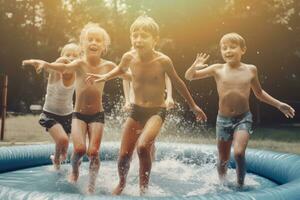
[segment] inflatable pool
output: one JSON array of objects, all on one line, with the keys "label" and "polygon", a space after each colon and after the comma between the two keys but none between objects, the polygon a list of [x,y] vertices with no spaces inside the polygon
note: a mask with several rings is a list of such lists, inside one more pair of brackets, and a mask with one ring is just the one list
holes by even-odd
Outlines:
[{"label": "inflatable pool", "polygon": [[[153,165],[150,182],[149,192],[152,189],[152,194],[144,196],[142,199],[246,199],[276,200],[278,199],[295,200],[300,199],[300,155],[279,153],[252,149],[248,149],[246,153],[247,165],[247,171],[245,189],[241,191],[236,189],[234,185],[235,179],[235,172],[232,168],[231,177],[232,181],[228,186],[219,186],[215,167],[216,161],[216,146],[206,145],[199,145],[168,143],[157,143],[156,161]],[[133,194],[135,192],[129,191],[121,196],[115,197],[110,195],[110,191],[117,180],[116,161],[118,153],[119,143],[108,142],[101,145],[101,165],[99,176],[98,192],[94,195],[90,196],[85,195],[81,189],[84,183],[74,187],[67,182],[65,177],[70,167],[69,164],[62,165],[62,170],[58,172],[53,170],[51,164],[49,156],[53,153],[54,145],[36,145],[5,147],[0,147],[0,200],[31,199],[29,200],[39,199],[141,199],[141,197]],[[131,174],[138,174],[138,164],[133,163],[131,167]],[[134,188],[138,188],[137,182],[138,176],[132,175],[132,182]],[[81,180],[84,182],[86,171],[83,167]],[[230,166],[231,168],[235,167],[234,163],[231,159]],[[215,187],[212,189],[208,188],[211,186]],[[72,147],[68,150],[71,151]]]}]

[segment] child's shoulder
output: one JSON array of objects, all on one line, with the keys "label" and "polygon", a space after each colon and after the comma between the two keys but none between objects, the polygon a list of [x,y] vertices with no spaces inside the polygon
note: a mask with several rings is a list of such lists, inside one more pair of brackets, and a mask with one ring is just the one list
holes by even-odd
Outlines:
[{"label": "child's shoulder", "polygon": [[219,70],[224,68],[225,66],[225,64],[223,63],[216,63],[209,66],[209,67],[214,69],[215,70]]},{"label": "child's shoulder", "polygon": [[102,66],[116,67],[115,66],[117,65],[113,62],[105,59],[102,59]]},{"label": "child's shoulder", "polygon": [[163,64],[168,63],[172,63],[172,61],[169,56],[168,56],[161,52],[157,51],[155,51],[155,56],[154,60],[156,60],[162,63]]},{"label": "child's shoulder", "polygon": [[253,72],[257,71],[257,67],[255,65],[251,64],[242,63],[242,67],[243,66],[247,69]]},{"label": "child's shoulder", "polygon": [[116,67],[117,66],[114,62],[104,59],[103,58],[99,67],[105,69],[103,70],[109,71]]},{"label": "child's shoulder", "polygon": [[125,52],[122,57],[122,59],[131,60],[136,57],[136,53],[135,50],[130,50],[126,52]]}]

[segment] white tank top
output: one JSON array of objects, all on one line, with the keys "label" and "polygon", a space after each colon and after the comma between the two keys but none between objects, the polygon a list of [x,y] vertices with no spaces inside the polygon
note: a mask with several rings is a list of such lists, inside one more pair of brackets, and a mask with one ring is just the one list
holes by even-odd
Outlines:
[{"label": "white tank top", "polygon": [[47,88],[47,92],[45,98],[45,102],[43,108],[44,111],[59,115],[68,115],[72,113],[73,111],[73,102],[74,84],[71,85],[67,87],[63,84],[62,79],[59,80],[53,83],[48,83]]}]

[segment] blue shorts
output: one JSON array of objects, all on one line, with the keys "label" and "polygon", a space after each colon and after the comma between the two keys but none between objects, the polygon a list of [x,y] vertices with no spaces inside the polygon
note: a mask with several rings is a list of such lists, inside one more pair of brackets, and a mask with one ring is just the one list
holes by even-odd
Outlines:
[{"label": "blue shorts", "polygon": [[229,141],[229,140],[233,140],[233,136],[234,132],[241,130],[244,130],[251,134],[253,133],[252,125],[253,123],[252,116],[251,112],[247,112],[245,113],[237,116],[231,117],[227,117],[219,115],[217,116],[216,127],[216,136],[218,140]]}]

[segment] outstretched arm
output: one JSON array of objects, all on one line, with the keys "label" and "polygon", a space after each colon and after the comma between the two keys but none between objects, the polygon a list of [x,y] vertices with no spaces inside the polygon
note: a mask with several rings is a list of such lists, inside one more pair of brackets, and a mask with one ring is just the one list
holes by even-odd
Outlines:
[{"label": "outstretched arm", "polygon": [[165,75],[165,82],[166,86],[167,96],[165,101],[167,109],[168,109],[174,108],[174,104],[175,106],[172,94],[172,84],[170,79],[168,75],[166,73]]},{"label": "outstretched arm", "polygon": [[165,58],[163,62],[164,62],[165,69],[167,74],[172,82],[174,86],[179,92],[186,100],[189,106],[196,116],[197,120],[202,120],[206,121],[207,119],[207,118],[205,114],[197,105],[194,101],[187,88],[183,81],[181,80],[175,70],[171,60],[169,58]]},{"label": "outstretched arm", "polygon": [[97,74],[87,73],[88,77],[86,79],[87,82],[104,82],[113,79],[117,77],[122,76],[125,78],[123,79],[131,80],[131,76],[129,76],[126,73],[130,64],[131,58],[131,56],[127,53],[125,53],[122,58],[120,64],[109,72],[105,74],[100,74],[102,75]]},{"label": "outstretched arm", "polygon": [[205,64],[209,57],[210,56],[204,53],[200,53],[199,55],[198,53],[196,59],[190,68],[186,71],[185,76],[186,79],[191,81],[192,80],[204,78],[208,77],[213,75],[213,67],[209,67],[207,66],[209,65]]},{"label": "outstretched arm", "polygon": [[78,67],[79,63],[77,60],[76,60],[72,62],[67,64],[63,62],[59,62],[49,63],[45,61],[36,59],[31,59],[29,60],[25,60],[22,62],[23,66],[27,65],[31,65],[35,67],[36,71],[39,71],[43,69],[47,70],[49,69],[61,72],[63,72],[66,70],[74,70]]},{"label": "outstretched arm", "polygon": [[257,68],[254,66],[250,66],[252,67],[251,69],[254,75],[254,77],[251,83],[251,87],[255,95],[259,100],[264,102],[275,107],[281,111],[287,118],[293,118],[295,114],[295,111],[291,106],[276,99],[270,95],[262,89],[259,81],[258,78]]}]

